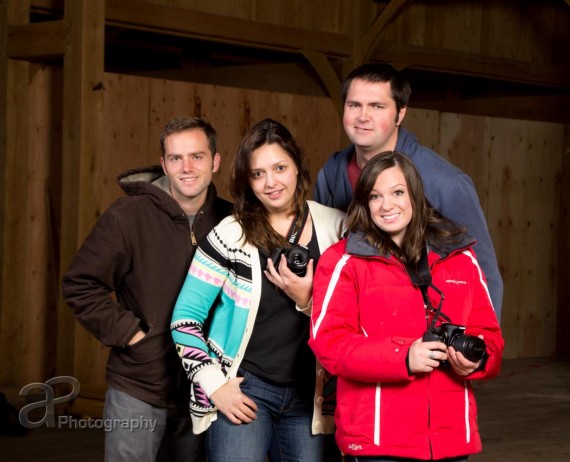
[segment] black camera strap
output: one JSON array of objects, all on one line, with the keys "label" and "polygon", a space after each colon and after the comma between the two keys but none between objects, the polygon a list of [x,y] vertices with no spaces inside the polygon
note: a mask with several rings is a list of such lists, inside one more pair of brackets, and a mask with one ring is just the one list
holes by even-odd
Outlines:
[{"label": "black camera strap", "polygon": [[309,210],[308,206],[305,202],[303,209],[303,213],[301,221],[297,227],[300,214],[297,212],[294,219],[288,232],[288,242],[293,245],[296,245],[302,233],[304,227],[308,218]]},{"label": "black camera strap", "polygon": [[[433,312],[434,314],[431,324],[428,329],[428,332],[431,332],[435,326],[439,317],[443,318],[446,322],[451,322],[450,318],[441,311],[444,298],[444,294],[433,284],[428,262],[427,251],[427,244],[423,250],[417,265],[415,268],[406,262],[405,265],[407,271],[413,284],[421,290],[425,308]],[[437,309],[433,307],[427,293],[429,286],[440,295],[441,299]]]}]

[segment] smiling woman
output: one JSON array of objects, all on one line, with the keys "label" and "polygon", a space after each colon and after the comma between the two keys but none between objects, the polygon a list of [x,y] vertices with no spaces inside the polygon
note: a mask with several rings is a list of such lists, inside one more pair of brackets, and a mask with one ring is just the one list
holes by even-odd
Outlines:
[{"label": "smiling woman", "polygon": [[[499,372],[504,342],[489,296],[484,276],[471,248],[474,242],[463,229],[440,215],[426,200],[420,175],[412,162],[405,154],[390,151],[378,154],[366,164],[357,182],[347,219],[348,236],[324,251],[315,274],[310,346],[326,369],[338,376],[337,405],[335,416],[337,442],[347,462],[357,461],[362,457],[375,462],[404,458],[411,461],[427,460],[466,461],[468,455],[481,451],[481,441],[477,425],[477,412],[470,381],[494,377]],[[423,335],[446,331],[441,325],[463,330],[482,346],[482,355],[471,357],[455,343],[447,342],[443,336]],[[432,333],[437,320],[441,323]],[[454,284],[459,279],[466,284]]]},{"label": "smiling woman", "polygon": [[[285,460],[336,461],[341,459],[332,437],[333,417],[322,401],[325,372],[316,362],[307,344],[314,268],[322,252],[339,239],[344,218],[343,212],[306,200],[309,190],[309,174],[301,150],[287,128],[275,121],[266,119],[253,126],[242,139],[233,163],[230,188],[235,204],[234,214],[221,222],[200,245],[176,304],[172,321],[172,334],[192,387],[191,411],[196,432],[207,431],[207,449],[209,462],[224,462],[231,460]],[[300,272],[290,267],[282,250],[298,244],[311,257],[304,272]],[[275,265],[270,257],[276,249]]]}]

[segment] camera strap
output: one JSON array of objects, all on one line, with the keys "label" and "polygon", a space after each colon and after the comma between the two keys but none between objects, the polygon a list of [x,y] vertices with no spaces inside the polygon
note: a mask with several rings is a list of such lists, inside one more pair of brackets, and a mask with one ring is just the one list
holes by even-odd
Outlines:
[{"label": "camera strap", "polygon": [[288,242],[293,245],[296,245],[298,241],[308,218],[309,210],[308,206],[305,202],[303,209],[303,213],[301,221],[297,227],[299,219],[300,214],[297,212],[294,219],[288,232]]},{"label": "camera strap", "polygon": [[[433,284],[428,262],[427,251],[427,244],[423,250],[417,265],[415,268],[411,265],[405,262],[405,267],[413,284],[419,288],[422,294],[425,308],[434,313],[434,314],[431,324],[428,329],[429,332],[434,328],[439,317],[443,318],[446,322],[451,322],[450,318],[441,311],[444,294]],[[434,308],[428,296],[428,288],[430,287],[441,296],[441,300],[437,308]]]}]

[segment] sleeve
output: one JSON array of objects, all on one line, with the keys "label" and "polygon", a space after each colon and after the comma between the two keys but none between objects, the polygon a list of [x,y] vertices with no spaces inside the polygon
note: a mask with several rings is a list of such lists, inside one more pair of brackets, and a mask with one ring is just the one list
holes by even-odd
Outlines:
[{"label": "sleeve", "polygon": [[140,321],[133,312],[125,308],[114,298],[113,293],[120,285],[129,270],[132,258],[132,249],[126,232],[122,225],[119,212],[109,208],[100,218],[80,248],[62,281],[62,291],[64,299],[73,310],[76,318],[80,324],[106,346],[125,347],[138,330]]},{"label": "sleeve", "polygon": [[219,388],[226,383],[227,379],[215,354],[210,350],[206,338],[205,326],[210,316],[210,312],[216,308],[224,283],[228,279],[229,269],[222,262],[229,262],[227,255],[221,255],[219,247],[215,248],[210,244],[215,232],[215,228],[200,245],[194,256],[188,273],[175,305],[172,316],[171,331],[177,352],[189,379],[199,385],[209,397]]},{"label": "sleeve", "polygon": [[475,188],[470,178],[464,175],[456,183],[450,193],[445,195],[445,205],[441,211],[447,218],[463,226],[467,226],[467,231],[476,241],[474,249],[477,253],[479,261],[487,279],[493,307],[498,320],[500,321],[503,295],[503,281],[499,270],[496,256],[483,211],[482,211]]},{"label": "sleeve", "polygon": [[486,284],[485,276],[478,263],[474,251],[467,250],[462,253],[472,262],[473,272],[472,281],[470,285],[473,289],[472,306],[466,324],[466,334],[474,336],[483,335],[486,346],[486,356],[483,368],[472,373],[468,378],[472,380],[483,379],[489,379],[499,374],[504,346],[504,341],[500,327],[492,306]]},{"label": "sleeve", "polygon": [[313,295],[313,308],[311,322],[311,333],[309,344],[317,358],[328,372],[339,377],[362,382],[391,381],[409,381],[415,378],[407,373],[406,358],[409,346],[416,339],[388,338],[370,338],[360,326],[359,319],[359,291],[363,290],[359,285],[354,268],[349,262],[352,257],[347,254],[340,254],[336,245],[321,255],[315,277]]},{"label": "sleeve", "polygon": [[331,189],[328,183],[327,177],[325,173],[324,168],[321,168],[317,175],[317,179],[315,183],[313,194],[313,198],[315,202],[331,207],[332,207],[332,198]]}]

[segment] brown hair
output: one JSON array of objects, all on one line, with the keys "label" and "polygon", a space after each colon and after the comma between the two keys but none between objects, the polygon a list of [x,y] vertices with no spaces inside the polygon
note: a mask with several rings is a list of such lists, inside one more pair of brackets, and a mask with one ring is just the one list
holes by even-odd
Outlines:
[{"label": "brown hair", "polygon": [[301,212],[308,196],[310,184],[310,174],[301,149],[287,128],[274,120],[268,118],[259,122],[249,129],[242,140],[233,161],[229,189],[234,201],[234,215],[243,228],[246,240],[257,247],[269,250],[286,245],[287,241],[274,230],[269,222],[267,210],[254,194],[250,185],[250,162],[252,152],[265,145],[272,144],[277,144],[290,156],[298,171],[298,176],[293,206],[294,212]]},{"label": "brown hair", "polygon": [[[404,261],[411,263],[417,263],[427,240],[435,244],[458,242],[463,236],[466,230],[445,218],[434,208],[430,205],[425,196],[423,186],[420,175],[412,161],[403,153],[395,151],[386,151],[374,157],[367,162],[357,182],[353,198],[348,210],[347,229],[351,232],[365,232],[366,240],[382,254],[392,253]],[[387,233],[382,230],[374,223],[370,214],[369,203],[369,197],[379,175],[384,171],[393,167],[399,167],[403,174],[407,185],[413,212],[412,218],[406,230],[400,246],[396,245]]]},{"label": "brown hair", "polygon": [[202,130],[206,135],[208,142],[208,146],[213,157],[217,152],[217,134],[214,128],[208,122],[201,118],[195,117],[177,116],[167,123],[162,132],[160,138],[160,144],[162,156],[163,158],[165,155],[165,140],[171,134],[194,130]]}]

